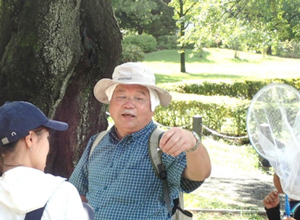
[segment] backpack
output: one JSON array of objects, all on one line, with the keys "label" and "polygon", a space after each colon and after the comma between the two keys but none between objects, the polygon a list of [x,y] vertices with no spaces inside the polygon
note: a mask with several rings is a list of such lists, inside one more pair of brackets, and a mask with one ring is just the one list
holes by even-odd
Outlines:
[{"label": "backpack", "polygon": [[299,209],[300,205],[300,202],[298,201],[290,201],[290,204],[291,206],[293,202],[294,204],[294,205],[292,209],[291,208],[290,216],[296,219],[300,219],[299,216],[300,218],[300,207]]},{"label": "backpack", "polygon": [[[26,213],[25,218],[24,220],[41,220],[44,210],[47,204],[47,202],[44,207],[34,210],[30,212]],[[93,209],[88,203],[82,202],[83,204],[83,208],[85,212],[86,219],[93,220],[94,220],[94,211]]]},{"label": "backpack", "polygon": [[40,220],[42,216],[46,205],[44,207],[37,209],[27,213],[24,220]]},{"label": "backpack", "polygon": [[[164,199],[168,209],[169,213],[172,213],[172,220],[192,220],[193,215],[190,211],[184,210],[183,195],[182,191],[179,193],[179,197],[178,198],[173,200],[174,206],[172,210],[171,205],[171,201],[169,195],[169,190],[167,182],[167,173],[164,166],[162,162],[162,152],[158,150],[159,142],[160,138],[164,131],[160,129],[156,128],[152,133],[149,140],[149,147],[148,145],[149,154],[152,164],[156,174],[162,181],[163,185]],[[96,138],[92,146],[90,151],[89,156],[90,157],[94,149],[108,131],[106,130],[101,132],[100,132]]]}]

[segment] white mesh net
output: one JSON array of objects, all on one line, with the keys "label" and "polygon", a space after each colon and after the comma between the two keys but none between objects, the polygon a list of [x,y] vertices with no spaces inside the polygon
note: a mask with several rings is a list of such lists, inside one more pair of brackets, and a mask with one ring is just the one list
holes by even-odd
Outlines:
[{"label": "white mesh net", "polygon": [[248,110],[247,119],[247,131],[252,145],[261,156],[267,159],[280,179],[283,191],[291,198],[299,200],[300,198],[300,171],[299,167],[300,163],[300,93],[294,88],[288,85],[279,83],[272,83],[262,88],[253,98]]}]

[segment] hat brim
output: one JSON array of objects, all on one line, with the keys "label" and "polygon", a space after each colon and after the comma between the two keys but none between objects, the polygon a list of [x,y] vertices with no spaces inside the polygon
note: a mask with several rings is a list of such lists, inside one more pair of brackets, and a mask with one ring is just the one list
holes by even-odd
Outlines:
[{"label": "hat brim", "polygon": [[42,125],[42,126],[52,129],[52,130],[63,131],[68,129],[68,124],[63,122],[49,119],[47,122]]},{"label": "hat brim", "polygon": [[160,101],[160,104],[164,107],[169,106],[167,105],[171,102],[172,98],[171,94],[169,92],[154,85],[152,85],[136,82],[125,83],[123,82],[115,81],[111,79],[102,79],[98,81],[94,88],[94,95],[98,101],[102,102],[100,103],[108,104],[110,103],[107,96],[105,92],[107,88],[114,84],[133,85],[139,85],[144,86],[148,88],[154,89],[157,93],[159,97]]}]

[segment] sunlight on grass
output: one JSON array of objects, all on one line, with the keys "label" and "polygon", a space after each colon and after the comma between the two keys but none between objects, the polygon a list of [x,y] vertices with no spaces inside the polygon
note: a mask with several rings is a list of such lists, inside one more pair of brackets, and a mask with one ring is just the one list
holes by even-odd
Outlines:
[{"label": "sunlight on grass", "polygon": [[207,148],[211,156],[211,160],[212,164],[219,166],[227,166],[230,168],[235,168],[239,167],[240,170],[251,172],[252,171],[259,172],[263,172],[258,169],[258,165],[259,161],[258,159],[258,155],[254,149],[251,145],[236,146],[236,145],[226,143],[222,140],[215,141],[211,138],[204,138],[203,142]]},{"label": "sunlight on grass", "polygon": [[195,214],[193,217],[194,220],[264,220],[267,219],[263,217],[256,214],[238,213],[240,214],[230,214],[212,213],[197,213],[199,214]]},{"label": "sunlight on grass", "polygon": [[[243,213],[243,210],[257,210],[253,205],[245,203],[236,198],[234,195],[228,196],[228,194],[222,190],[219,190],[207,192],[200,188],[189,194],[184,194],[185,207],[195,207],[206,210],[213,210],[213,212],[200,212],[194,215],[194,219],[199,220],[207,219],[242,220],[242,219],[247,220],[253,219],[254,220],[262,220],[266,218],[256,213]],[[221,140],[216,141],[209,137],[203,137],[203,142],[209,153],[213,167],[225,167],[233,171],[238,167],[239,169],[249,173],[264,173],[258,167],[258,155],[251,145],[238,146],[229,144]],[[235,213],[227,214],[215,212],[216,208],[218,210],[241,210],[241,213]]]},{"label": "sunlight on grass", "polygon": [[184,194],[184,197],[185,207],[204,207],[207,209],[242,209],[240,206],[236,205],[228,205],[228,203],[226,203],[226,200],[222,201],[221,201],[216,198],[211,198],[213,197],[208,198],[204,197],[200,194]]},{"label": "sunlight on grass", "polygon": [[[201,196],[194,194],[185,194],[184,200],[185,202],[185,207],[205,207],[206,210],[215,210],[212,212],[202,212],[194,213],[193,219],[196,220],[205,220],[209,219],[216,220],[216,219],[221,220],[252,220],[263,220],[266,219],[262,216],[256,213],[245,213],[244,209],[245,210],[249,210],[248,209],[238,205],[230,205],[226,202],[226,198],[223,198],[223,200],[221,200],[217,198],[206,198],[200,195]],[[230,213],[226,214],[216,211],[217,210],[241,210],[240,213]]]},{"label": "sunlight on grass", "polygon": [[187,73],[180,73],[180,56],[176,50],[167,50],[150,53],[145,55],[145,59],[143,62],[155,72],[158,83],[171,83],[185,81],[197,81],[213,79],[214,80],[229,79],[233,80],[246,79],[279,78],[288,78],[299,77],[300,61],[299,59],[293,59],[281,58],[273,56],[268,56],[264,57],[260,54],[247,53],[243,52],[239,52],[240,59],[234,59],[233,56],[234,52],[232,50],[212,48],[204,49],[202,57],[198,54],[190,58],[191,50],[186,50],[186,69]]},{"label": "sunlight on grass", "polygon": [[156,75],[156,79],[158,84],[168,83],[187,82],[185,83],[194,82],[192,83],[200,82],[206,80],[220,80],[224,81],[224,79],[231,80],[233,80],[246,79],[247,77],[236,75],[213,74],[205,74],[207,73],[199,74],[189,74],[183,73],[177,72],[179,73],[174,72],[173,73],[163,74],[154,74]]}]

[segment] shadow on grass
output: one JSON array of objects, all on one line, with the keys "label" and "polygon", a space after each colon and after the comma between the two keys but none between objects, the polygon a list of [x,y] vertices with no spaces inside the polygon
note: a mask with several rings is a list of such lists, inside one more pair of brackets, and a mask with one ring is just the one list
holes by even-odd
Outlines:
[{"label": "shadow on grass", "polygon": [[226,60],[228,60],[235,63],[249,63],[249,60],[245,59],[237,58],[229,58]]},{"label": "shadow on grass", "polygon": [[197,80],[204,80],[209,78],[210,79],[226,79],[235,80],[242,79],[246,78],[244,76],[234,75],[213,74],[212,73],[202,74],[193,74],[185,73],[187,74],[182,73],[177,75],[175,74],[171,75],[159,74],[155,74],[156,78],[156,82],[159,84],[166,83],[175,83],[180,82],[184,80],[190,80],[188,81]]},{"label": "shadow on grass", "polygon": [[210,52],[202,50],[201,52],[193,53],[190,51],[189,50],[186,54],[186,62],[191,63],[214,63],[216,62],[207,58],[212,54]]},{"label": "shadow on grass", "polygon": [[228,60],[233,63],[249,63],[254,64],[258,63],[257,64],[261,63],[261,61],[257,60],[258,61],[245,59],[237,58],[228,58],[225,60]]},{"label": "shadow on grass", "polygon": [[262,59],[270,61],[283,62],[285,61],[284,58],[273,57],[269,56],[270,57],[265,57]]}]

